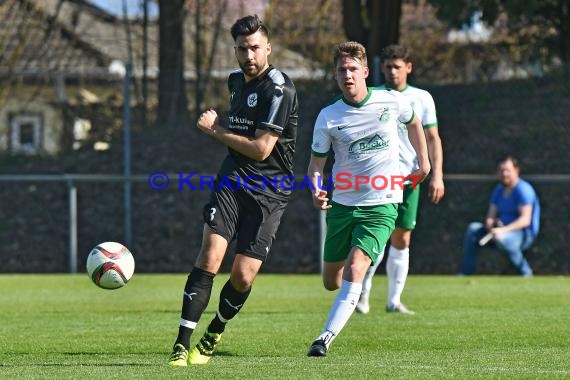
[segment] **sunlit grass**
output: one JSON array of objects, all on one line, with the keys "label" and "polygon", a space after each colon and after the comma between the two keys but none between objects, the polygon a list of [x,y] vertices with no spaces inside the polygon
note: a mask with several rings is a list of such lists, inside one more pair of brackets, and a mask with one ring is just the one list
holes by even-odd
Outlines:
[{"label": "sunlit grass", "polygon": [[[405,378],[570,378],[570,280],[562,277],[537,277],[530,279],[515,277],[480,277],[410,276],[404,297],[407,304],[418,313],[413,317],[384,313],[386,278],[378,275],[375,279],[370,313],[366,315],[355,314],[332,346],[326,359],[305,357],[307,349],[322,327],[335,294],[324,290],[317,275],[262,275],[257,279],[252,293],[242,312],[228,326],[217,355],[208,365],[173,369],[167,366],[166,361],[177,332],[182,291],[186,275],[136,275],[123,289],[109,291],[96,288],[85,275],[0,275],[0,378],[138,378],[193,378],[230,379],[234,378],[331,379],[396,377]],[[198,326],[193,342],[200,336],[216,309],[219,290],[228,275],[216,277],[211,303]]]}]

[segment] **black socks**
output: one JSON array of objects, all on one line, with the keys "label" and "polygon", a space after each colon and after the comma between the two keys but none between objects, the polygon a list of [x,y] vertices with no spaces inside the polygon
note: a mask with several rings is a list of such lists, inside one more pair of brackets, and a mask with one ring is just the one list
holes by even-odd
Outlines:
[{"label": "black socks", "polygon": [[210,298],[214,278],[215,274],[208,272],[196,267],[194,267],[187,280],[184,291],[183,301],[179,331],[175,344],[179,343],[188,349],[191,335],[195,328],[197,323],[207,306]]},{"label": "black socks", "polygon": [[220,299],[218,309],[216,315],[208,327],[207,331],[213,333],[221,333],[224,331],[226,323],[234,317],[241,309],[248,297],[251,291],[251,288],[242,293],[238,292],[231,284],[230,280],[228,280],[222,289],[220,295]]}]

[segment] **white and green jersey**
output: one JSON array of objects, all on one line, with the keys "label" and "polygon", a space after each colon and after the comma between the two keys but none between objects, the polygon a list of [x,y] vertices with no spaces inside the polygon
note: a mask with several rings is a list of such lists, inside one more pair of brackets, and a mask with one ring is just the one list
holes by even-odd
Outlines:
[{"label": "white and green jersey", "polygon": [[[409,85],[400,92],[408,98],[411,103],[415,113],[420,120],[424,129],[438,126],[435,106],[434,101],[429,92]],[[400,150],[399,157],[401,174],[406,175],[419,168],[416,152],[410,142],[408,136],[407,128],[404,124],[400,124],[398,129],[400,138]],[[386,88],[384,85],[378,88]]]},{"label": "white and green jersey", "polygon": [[[333,178],[335,185],[332,201],[348,206],[365,206],[392,203],[399,203],[403,200],[401,186],[392,186],[394,178],[400,175],[398,158],[399,150],[398,123],[406,124],[412,121],[414,114],[411,104],[403,95],[396,91],[376,88],[369,88],[367,97],[358,104],[352,104],[340,96],[321,110],[316,121],[313,134],[312,154],[316,156],[326,156],[331,149],[335,152],[335,161],[333,165]],[[369,179],[368,183],[357,185],[356,176]]]}]

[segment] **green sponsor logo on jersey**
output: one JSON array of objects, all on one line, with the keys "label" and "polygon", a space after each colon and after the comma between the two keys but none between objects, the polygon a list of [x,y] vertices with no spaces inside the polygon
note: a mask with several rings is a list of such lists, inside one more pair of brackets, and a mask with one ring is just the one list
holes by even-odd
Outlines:
[{"label": "green sponsor logo on jersey", "polygon": [[377,111],[377,116],[380,123],[384,123],[388,121],[390,117],[389,108],[387,107],[385,107]]},{"label": "green sponsor logo on jersey", "polygon": [[349,154],[354,155],[369,154],[384,150],[388,148],[390,140],[383,139],[380,135],[377,134],[370,138],[366,137],[358,140],[351,144],[349,148]]}]

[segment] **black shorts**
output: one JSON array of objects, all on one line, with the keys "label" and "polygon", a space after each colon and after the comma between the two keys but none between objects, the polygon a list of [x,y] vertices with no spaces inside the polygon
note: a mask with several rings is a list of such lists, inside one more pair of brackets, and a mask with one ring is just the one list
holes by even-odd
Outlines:
[{"label": "black shorts", "polygon": [[208,203],[204,206],[203,213],[204,222],[213,230],[229,242],[236,238],[236,252],[248,256],[265,261],[277,232],[281,219],[288,202],[283,200],[256,195],[244,190],[234,190],[224,187],[212,192]]}]

